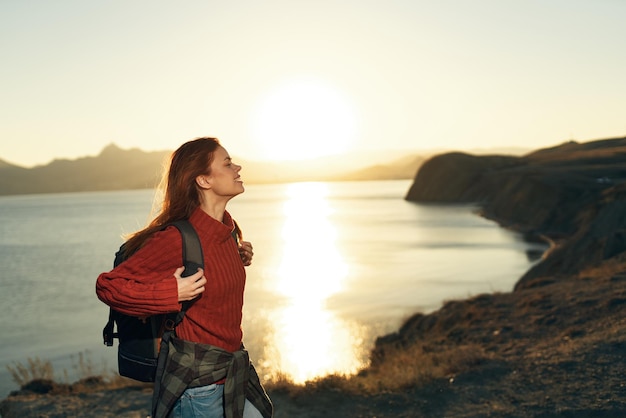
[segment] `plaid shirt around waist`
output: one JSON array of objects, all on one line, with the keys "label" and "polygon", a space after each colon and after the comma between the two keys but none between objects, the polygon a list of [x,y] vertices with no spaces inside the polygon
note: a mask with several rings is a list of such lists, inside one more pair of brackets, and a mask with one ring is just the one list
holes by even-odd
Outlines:
[{"label": "plaid shirt around waist", "polygon": [[246,397],[260,412],[264,418],[271,418],[273,414],[273,406],[261,383],[245,349],[238,350],[232,353],[211,345],[195,343],[172,336],[162,341],[152,403],[152,418],[166,418],[176,402],[187,388],[205,386],[225,379],[224,394],[225,418],[242,418]]}]

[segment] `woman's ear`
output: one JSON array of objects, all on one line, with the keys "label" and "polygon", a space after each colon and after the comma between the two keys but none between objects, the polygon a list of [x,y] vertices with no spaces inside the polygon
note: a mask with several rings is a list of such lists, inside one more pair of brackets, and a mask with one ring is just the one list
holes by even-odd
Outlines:
[{"label": "woman's ear", "polygon": [[195,180],[196,182],[199,187],[205,189],[209,189],[211,186],[211,184],[208,178],[208,176],[204,175],[198,175]]}]

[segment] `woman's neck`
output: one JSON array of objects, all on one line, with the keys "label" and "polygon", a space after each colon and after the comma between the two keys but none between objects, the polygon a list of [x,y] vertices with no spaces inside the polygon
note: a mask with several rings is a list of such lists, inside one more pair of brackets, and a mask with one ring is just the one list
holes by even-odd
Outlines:
[{"label": "woman's neck", "polygon": [[226,201],[206,201],[206,200],[199,205],[203,211],[213,218],[220,222],[223,222],[224,214],[226,207]]}]

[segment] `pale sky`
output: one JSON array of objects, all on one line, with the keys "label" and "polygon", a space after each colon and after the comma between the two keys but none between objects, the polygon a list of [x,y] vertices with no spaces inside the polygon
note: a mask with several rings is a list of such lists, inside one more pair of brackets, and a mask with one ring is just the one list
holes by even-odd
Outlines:
[{"label": "pale sky", "polygon": [[199,136],[218,136],[231,154],[246,159],[299,158],[356,149],[364,151],[514,147],[535,148],[550,146],[572,139],[580,141],[626,136],[626,0],[333,0],[205,1],[117,0],[0,0],[0,159],[24,166],[46,163],[53,159],[96,155],[109,143],[149,150],[175,149],[179,144]]}]

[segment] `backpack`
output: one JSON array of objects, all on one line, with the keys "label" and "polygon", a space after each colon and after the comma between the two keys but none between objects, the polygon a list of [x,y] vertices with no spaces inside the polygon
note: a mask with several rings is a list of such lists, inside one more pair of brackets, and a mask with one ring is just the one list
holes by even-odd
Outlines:
[{"label": "backpack", "polygon": [[[187,301],[182,304],[181,311],[175,313],[156,315],[143,319],[127,315],[110,308],[108,321],[103,330],[103,338],[105,346],[113,346],[113,339],[118,337],[118,370],[120,375],[144,382],[154,382],[160,349],[160,341],[170,333],[174,332],[177,325],[182,321],[187,310],[194,301]],[[183,278],[197,272],[198,268],[203,268],[203,254],[200,242],[195,230],[188,220],[180,220],[166,225],[163,229],[171,225],[177,227],[181,234],[183,243],[182,247],[184,264],[185,269],[182,275]],[[114,268],[132,255],[125,252],[125,244],[121,245],[115,256]],[[117,325],[117,332],[114,332],[114,325]]]}]

